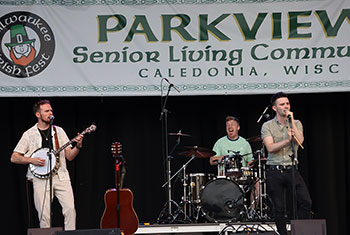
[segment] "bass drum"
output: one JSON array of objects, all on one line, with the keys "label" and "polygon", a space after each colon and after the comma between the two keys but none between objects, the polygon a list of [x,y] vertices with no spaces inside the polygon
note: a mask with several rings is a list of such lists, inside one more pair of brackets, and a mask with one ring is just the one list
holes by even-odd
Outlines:
[{"label": "bass drum", "polygon": [[201,203],[201,209],[206,218],[211,222],[219,223],[220,222],[232,222],[238,220],[244,208],[244,196],[242,191],[240,187],[234,182],[228,179],[224,178],[218,178],[213,180],[206,184],[200,195]]}]

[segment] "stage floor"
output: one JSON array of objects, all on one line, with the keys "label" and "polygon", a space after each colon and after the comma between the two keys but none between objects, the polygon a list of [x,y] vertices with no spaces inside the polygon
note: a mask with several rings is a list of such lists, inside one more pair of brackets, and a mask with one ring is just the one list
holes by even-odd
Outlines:
[{"label": "stage floor", "polygon": [[[138,229],[135,234],[164,234],[171,233],[169,234],[178,233],[188,234],[191,233],[204,233],[215,232],[225,234],[224,232],[275,232],[276,228],[275,223],[253,222],[242,222],[240,223],[232,223],[228,224],[222,223],[209,223],[187,224],[164,224],[144,225],[140,225]],[[288,230],[290,230],[290,225],[287,225]]]}]

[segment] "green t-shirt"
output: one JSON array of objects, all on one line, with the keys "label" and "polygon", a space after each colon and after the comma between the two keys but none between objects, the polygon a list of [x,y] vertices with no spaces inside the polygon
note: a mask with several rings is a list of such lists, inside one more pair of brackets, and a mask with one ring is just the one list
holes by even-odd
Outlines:
[{"label": "green t-shirt", "polygon": [[216,153],[215,157],[216,156],[229,155],[235,154],[230,151],[239,152],[239,154],[243,156],[242,159],[242,165],[243,167],[247,166],[248,162],[252,160],[253,160],[253,156],[251,147],[249,143],[248,143],[246,139],[240,136],[237,139],[233,140],[229,139],[228,136],[224,136],[217,140],[215,144],[214,145],[213,149]]}]

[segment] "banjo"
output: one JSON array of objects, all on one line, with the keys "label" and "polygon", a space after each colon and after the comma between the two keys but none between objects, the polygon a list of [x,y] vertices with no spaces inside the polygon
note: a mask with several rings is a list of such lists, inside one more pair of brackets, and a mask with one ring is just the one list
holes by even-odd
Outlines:
[{"label": "banjo", "polygon": [[[41,166],[36,165],[32,164],[29,164],[29,168],[31,172],[35,177],[43,179],[48,178],[52,173],[52,175],[56,174],[60,166],[59,157],[59,153],[67,147],[74,142],[75,137],[69,141],[58,149],[56,150],[51,150],[51,152],[49,148],[40,148],[33,152],[31,156],[32,158],[36,158],[38,157],[42,159],[45,159],[45,165]],[[94,132],[96,129],[96,125],[92,124],[92,125],[84,130],[81,134],[84,135],[84,134]],[[51,157],[51,167],[50,169],[49,162],[49,157]]]}]

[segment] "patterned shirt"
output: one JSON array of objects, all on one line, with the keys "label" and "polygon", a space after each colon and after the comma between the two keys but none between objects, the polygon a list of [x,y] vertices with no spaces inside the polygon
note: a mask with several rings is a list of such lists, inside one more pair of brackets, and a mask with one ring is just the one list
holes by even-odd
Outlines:
[{"label": "patterned shirt", "polygon": [[[275,116],[275,118],[268,121],[263,124],[261,131],[261,136],[263,140],[265,137],[272,136],[274,143],[276,143],[288,138],[288,128],[287,122],[284,126],[279,123]],[[290,143],[281,148],[278,152],[270,153],[268,153],[267,165],[292,165],[292,159],[291,161],[292,151],[292,144]],[[295,120],[295,123],[298,129],[302,132],[303,132],[303,128],[302,124],[299,120]],[[298,146],[299,145],[295,144],[295,158],[297,161],[297,154]],[[288,122],[288,120],[285,121]]]},{"label": "patterned shirt", "polygon": [[[16,147],[15,147],[14,151],[24,155],[24,157],[29,157],[38,149],[42,147],[42,138],[36,123],[35,125],[23,133],[23,134]],[[61,181],[62,180],[69,180],[69,173],[66,166],[65,152],[63,149],[60,153],[60,159],[59,157],[60,166],[57,173]],[[70,141],[65,132],[61,127],[55,126],[57,133],[59,145],[61,146]],[[29,180],[33,179],[33,175],[28,167],[27,175],[27,179]],[[53,148],[56,149],[54,137],[55,130],[51,129],[52,137]]]}]

